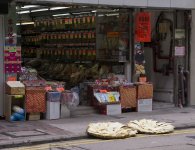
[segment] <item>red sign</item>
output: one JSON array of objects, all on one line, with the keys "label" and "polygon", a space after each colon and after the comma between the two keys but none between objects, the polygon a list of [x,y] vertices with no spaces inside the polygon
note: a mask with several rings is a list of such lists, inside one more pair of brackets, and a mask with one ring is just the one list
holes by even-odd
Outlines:
[{"label": "red sign", "polygon": [[136,31],[135,38],[136,42],[151,42],[151,28],[150,13],[146,12],[140,12],[136,14]]}]

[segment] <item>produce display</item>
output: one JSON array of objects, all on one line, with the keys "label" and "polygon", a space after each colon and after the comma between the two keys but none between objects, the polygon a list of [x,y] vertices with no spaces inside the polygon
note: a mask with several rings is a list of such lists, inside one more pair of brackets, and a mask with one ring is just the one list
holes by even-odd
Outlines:
[{"label": "produce display", "polygon": [[66,82],[68,86],[73,87],[77,85],[81,82],[85,80],[91,80],[93,81],[97,79],[103,75],[105,76],[109,74],[109,68],[104,66],[105,65],[100,66],[99,64],[82,64],[70,63],[56,62],[52,62],[48,60],[44,60],[36,59],[25,63],[25,65],[36,69],[38,73],[38,75],[42,77],[47,80],[51,80],[64,81]]},{"label": "produce display", "polygon": [[126,126],[118,122],[103,122],[101,123],[92,123],[88,125],[87,132],[88,134],[93,136],[96,137],[104,139],[113,139],[126,138],[131,137],[136,135],[137,131]]},{"label": "produce display", "polygon": [[140,120],[131,121],[128,123],[128,127],[129,127],[136,130],[140,133],[153,134],[158,134],[169,133],[174,131],[174,126],[169,123],[164,122],[160,122],[152,120],[149,120],[144,119]]}]

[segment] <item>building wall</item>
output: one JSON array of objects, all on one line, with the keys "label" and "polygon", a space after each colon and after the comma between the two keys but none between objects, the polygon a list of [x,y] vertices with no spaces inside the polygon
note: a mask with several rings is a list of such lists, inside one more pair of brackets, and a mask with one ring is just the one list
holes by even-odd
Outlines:
[{"label": "building wall", "polygon": [[3,32],[4,34],[4,29],[3,25],[4,25],[3,17],[4,16],[0,15],[0,116],[4,115],[3,114],[3,108],[4,104],[3,102],[4,96],[3,92],[4,94],[4,74],[3,67],[4,69],[3,63],[4,65],[3,60],[3,50],[4,40],[4,36]]},{"label": "building wall", "polygon": [[191,36],[191,45],[190,60],[190,95],[191,105],[195,105],[195,10],[193,10],[192,13],[192,22],[191,29],[192,27]]},{"label": "building wall", "polygon": [[39,1],[56,2],[60,2],[73,3],[90,4],[110,5],[117,5],[133,7],[150,7],[167,8],[189,8],[187,9],[195,8],[195,1],[193,0],[17,0],[20,1]]}]

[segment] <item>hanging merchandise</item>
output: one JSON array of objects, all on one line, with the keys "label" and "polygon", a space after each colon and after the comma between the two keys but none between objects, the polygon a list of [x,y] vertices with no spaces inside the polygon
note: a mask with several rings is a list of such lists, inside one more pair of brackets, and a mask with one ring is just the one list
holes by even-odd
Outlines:
[{"label": "hanging merchandise", "polygon": [[151,42],[151,24],[150,15],[151,17],[150,13],[146,12],[140,12],[136,14],[136,19],[135,40],[137,42]]},{"label": "hanging merchandise", "polygon": [[135,61],[135,71],[137,75],[144,74],[145,74],[145,66],[143,65],[145,65],[144,50],[143,51],[141,43],[135,43],[135,48],[134,46],[135,50],[135,57],[134,55]]}]

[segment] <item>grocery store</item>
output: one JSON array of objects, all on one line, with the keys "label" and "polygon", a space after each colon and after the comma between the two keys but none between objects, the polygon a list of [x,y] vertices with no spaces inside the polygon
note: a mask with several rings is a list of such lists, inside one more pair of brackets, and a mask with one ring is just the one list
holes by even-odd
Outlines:
[{"label": "grocery store", "polygon": [[116,5],[102,5],[47,1],[29,1],[20,0],[10,2],[8,6],[8,14],[2,12],[4,19],[0,18],[4,25],[0,29],[5,32],[5,37],[0,40],[5,41],[5,45],[3,49],[2,55],[4,59],[2,63],[4,83],[4,97],[1,103],[2,117],[9,121],[37,120],[44,119],[57,119],[69,117],[76,115],[84,115],[95,113],[106,115],[119,115],[125,112],[149,112],[153,110],[154,104],[159,107],[184,107],[189,105],[189,53],[190,47],[189,41],[191,32],[189,28],[190,22],[191,11],[187,9],[182,9],[178,10],[172,9],[139,8]]}]

